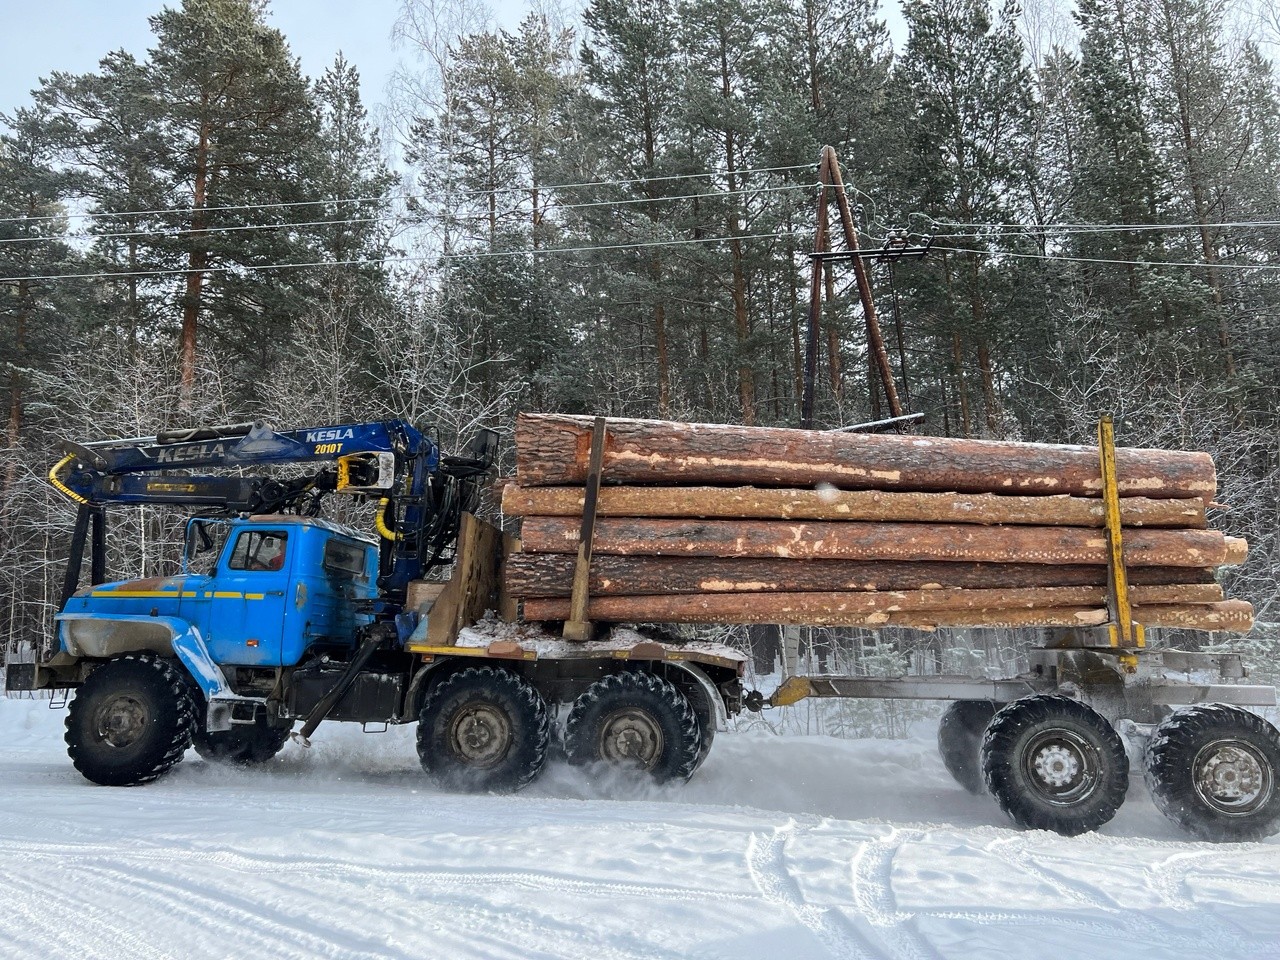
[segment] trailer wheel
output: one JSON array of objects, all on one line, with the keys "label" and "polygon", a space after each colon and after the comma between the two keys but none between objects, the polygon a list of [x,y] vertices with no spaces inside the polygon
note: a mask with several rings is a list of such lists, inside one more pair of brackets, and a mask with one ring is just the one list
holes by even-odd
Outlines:
[{"label": "trailer wheel", "polygon": [[578,765],[600,762],[646,774],[656,781],[688,780],[703,758],[703,729],[689,701],[674,684],[652,673],[636,671],[608,675],[592,684],[574,703],[565,726],[565,750],[570,763]]},{"label": "trailer wheel", "polygon": [[1280,768],[1280,735],[1274,726],[1255,714],[1224,704],[1204,704],[1177,710],[1156,728],[1147,746],[1145,779],[1157,807],[1178,826],[1199,839],[1218,842],[1260,840],[1280,831],[1280,787],[1277,783],[1277,772]]},{"label": "trailer wheel", "polygon": [[550,741],[551,715],[542,696],[526,679],[507,671],[491,667],[469,667],[445,678],[429,692],[419,715],[417,750],[423,768],[437,784],[448,789],[475,792],[515,792],[533,780],[546,762]]},{"label": "trailer wheel", "polygon": [[110,786],[132,786],[155,780],[179,762],[192,741],[195,717],[184,674],[172,661],[148,654],[126,654],[95,669],[78,689],[68,708],[65,739],[74,767],[92,782]]},{"label": "trailer wheel", "polygon": [[1061,695],[1036,695],[1014,701],[996,713],[988,727],[982,747],[982,768],[987,788],[1013,822],[1028,828],[1049,830],[1072,837],[1093,830],[1111,820],[1124,800],[1128,785],[1128,761],[1120,736],[1102,716],[1086,705]]},{"label": "trailer wheel", "polygon": [[981,765],[981,747],[987,726],[996,712],[996,703],[986,700],[959,700],[950,703],[940,718],[937,737],[939,753],[949,773],[968,792],[975,795],[984,793],[986,788]]}]

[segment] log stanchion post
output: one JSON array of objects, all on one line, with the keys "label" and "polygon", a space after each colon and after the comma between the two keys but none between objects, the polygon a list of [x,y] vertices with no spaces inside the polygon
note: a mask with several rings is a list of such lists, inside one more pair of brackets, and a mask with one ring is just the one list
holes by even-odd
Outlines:
[{"label": "log stanchion post", "polygon": [[590,593],[590,569],[596,516],[603,465],[604,450],[607,430],[605,417],[598,416],[594,419],[587,479],[585,486],[583,512],[570,603],[570,617],[563,625],[563,637],[568,640],[583,641],[590,639],[593,629],[588,617]]},{"label": "log stanchion post", "polygon": [[[1104,415],[1098,423],[1098,445],[1103,487],[1105,527],[1107,538],[1108,594],[1108,610],[1111,620],[1108,626],[1111,647],[1145,647],[1145,632],[1142,625],[1133,621],[1131,601],[1123,552],[1122,529],[1117,477],[1113,419],[1110,415]],[[1126,663],[1127,668],[1136,667],[1136,662]]]}]

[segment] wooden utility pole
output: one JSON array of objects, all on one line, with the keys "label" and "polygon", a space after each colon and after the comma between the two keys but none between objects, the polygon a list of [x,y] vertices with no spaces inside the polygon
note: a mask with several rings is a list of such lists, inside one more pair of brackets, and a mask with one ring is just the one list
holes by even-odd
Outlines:
[{"label": "wooden utility pole", "polygon": [[864,311],[869,349],[873,357],[885,394],[891,417],[903,416],[903,411],[897,392],[892,371],[880,328],[865,263],[861,257],[856,255],[859,248],[858,233],[853,220],[838,161],[832,148],[826,147],[831,152],[830,167],[842,224],[849,250],[855,254],[852,263]]},{"label": "wooden utility pole", "polygon": [[[868,369],[870,398],[874,410],[880,410],[876,381],[882,385],[891,418],[901,417],[903,412],[880,327],[865,263],[859,253],[859,240],[835,151],[831,146],[823,146],[820,163],[817,223],[811,278],[810,303],[802,391],[801,428],[812,428],[813,424],[817,364],[820,339],[824,270],[827,278],[827,298],[831,300],[830,265],[826,256],[831,250],[828,221],[828,188],[833,186],[847,247],[850,253],[866,323],[868,350],[874,365]],[[832,356],[832,377],[838,376],[838,359]],[[833,335],[829,347],[833,352],[836,344]],[[833,383],[832,387],[838,396],[839,384]]]}]

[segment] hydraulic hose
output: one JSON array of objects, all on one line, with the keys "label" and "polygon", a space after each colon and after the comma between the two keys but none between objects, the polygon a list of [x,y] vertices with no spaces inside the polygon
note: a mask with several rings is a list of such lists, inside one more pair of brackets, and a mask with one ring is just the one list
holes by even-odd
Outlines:
[{"label": "hydraulic hose", "polygon": [[69,453],[49,471],[48,478],[52,486],[57,490],[72,500],[82,505],[89,505],[89,500],[74,491],[61,481],[57,475],[64,467],[76,459],[75,455]]},{"label": "hydraulic hose", "polygon": [[394,542],[403,539],[403,535],[391,529],[386,522],[386,515],[391,506],[391,499],[382,497],[379,502],[379,509],[375,516],[375,529],[384,539]]}]

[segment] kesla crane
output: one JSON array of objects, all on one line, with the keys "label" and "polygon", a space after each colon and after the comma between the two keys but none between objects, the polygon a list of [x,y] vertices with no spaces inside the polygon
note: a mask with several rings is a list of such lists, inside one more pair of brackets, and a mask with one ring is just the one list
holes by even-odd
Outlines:
[{"label": "kesla crane", "polygon": [[[291,512],[306,516],[318,516],[322,497],[333,492],[380,498],[377,528],[383,539],[378,586],[382,597],[402,603],[408,583],[450,559],[461,511],[474,509],[477,482],[490,470],[498,441],[493,431],[481,431],[464,456],[442,456],[435,444],[403,419],[316,427],[277,432],[260,422],[164,432],[154,437],[64,444],[67,454],[48,474],[52,485],[80,504],[64,589],[64,604],[78,586],[86,542],[91,537],[91,582],[100,584],[105,578],[105,504],[175,505],[228,515]],[[319,462],[333,465],[286,481],[272,477],[176,474],[172,471],[208,468],[251,468]]]}]

